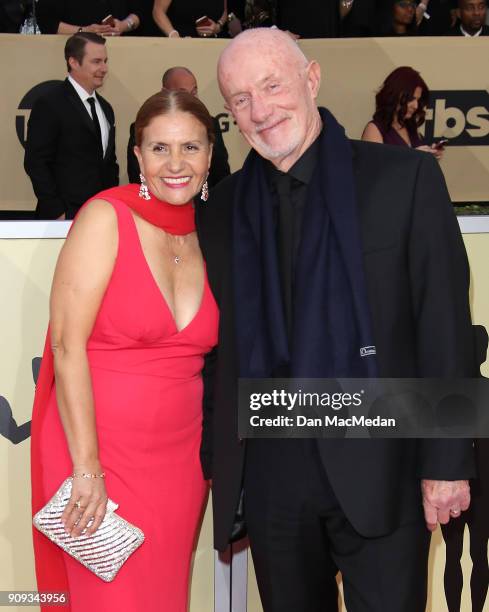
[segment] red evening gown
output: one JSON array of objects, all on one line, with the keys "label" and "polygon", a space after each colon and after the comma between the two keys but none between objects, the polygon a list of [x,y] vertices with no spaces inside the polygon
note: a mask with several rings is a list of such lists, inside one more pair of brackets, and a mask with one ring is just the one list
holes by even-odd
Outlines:
[{"label": "red evening gown", "polygon": [[[94,396],[100,460],[106,475],[106,486],[109,497],[119,504],[118,514],[144,531],[145,541],[125,563],[112,583],[105,583],[34,529],[34,541],[38,590],[69,591],[72,612],[186,612],[188,604],[189,576],[191,557],[207,491],[199,460],[199,449],[201,437],[203,388],[201,374],[204,356],[217,342],[218,311],[206,278],[200,308],[192,321],[183,330],[178,330],[170,310],[153,277],[144,255],[131,211],[121,200],[110,199],[118,216],[119,246],[115,266],[87,346]],[[56,402],[52,371],[46,361],[38,382],[47,402],[36,396],[32,429],[33,511],[37,510],[48,501],[71,471],[72,465]]]}]

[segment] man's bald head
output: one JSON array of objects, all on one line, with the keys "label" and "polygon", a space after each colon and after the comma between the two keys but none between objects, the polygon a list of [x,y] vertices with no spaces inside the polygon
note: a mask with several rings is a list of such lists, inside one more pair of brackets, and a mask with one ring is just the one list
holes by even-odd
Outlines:
[{"label": "man's bald head", "polygon": [[320,82],[320,68],[316,61],[309,62],[294,40],[281,30],[260,28],[247,30],[232,40],[220,56],[218,67],[218,76],[221,92],[244,138],[262,157],[269,160],[279,169],[286,172],[318,136],[321,129],[321,121],[316,103]]},{"label": "man's bald head", "polygon": [[280,58],[285,62],[300,68],[306,68],[308,60],[296,42],[287,33],[275,28],[255,28],[243,31],[230,42],[221,54],[218,63],[218,76],[220,88],[223,95],[222,84],[228,71],[233,70],[250,54],[260,56],[272,54]]},{"label": "man's bald head", "polygon": [[162,80],[162,87],[170,91],[185,91],[196,96],[198,95],[198,88],[196,79],[193,73],[188,68],[181,66],[170,67],[163,75]]}]

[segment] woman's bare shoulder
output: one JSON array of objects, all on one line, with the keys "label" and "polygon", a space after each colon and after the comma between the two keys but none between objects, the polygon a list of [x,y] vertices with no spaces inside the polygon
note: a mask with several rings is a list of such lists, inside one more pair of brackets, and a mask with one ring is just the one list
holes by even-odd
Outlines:
[{"label": "woman's bare shoulder", "polygon": [[366,140],[366,141],[383,143],[383,138],[381,133],[379,129],[373,121],[369,121],[365,127],[362,136],[362,140]]}]

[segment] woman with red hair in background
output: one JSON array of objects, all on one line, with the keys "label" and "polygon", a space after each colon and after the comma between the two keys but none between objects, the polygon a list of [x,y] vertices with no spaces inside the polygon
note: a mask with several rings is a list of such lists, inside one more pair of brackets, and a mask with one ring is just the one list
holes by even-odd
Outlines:
[{"label": "woman with red hair in background", "polygon": [[433,154],[437,159],[441,159],[443,152],[443,147],[435,144],[429,146],[424,143],[419,131],[425,120],[425,113],[429,97],[429,90],[426,84],[417,71],[410,67],[399,67],[388,75],[376,96],[376,109],[372,120],[366,126],[362,135],[362,140],[414,148]]}]

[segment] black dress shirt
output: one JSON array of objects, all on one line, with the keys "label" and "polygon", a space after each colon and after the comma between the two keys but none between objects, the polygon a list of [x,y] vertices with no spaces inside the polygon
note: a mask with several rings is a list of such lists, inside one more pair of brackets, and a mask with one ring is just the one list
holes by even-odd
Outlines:
[{"label": "black dress shirt", "polygon": [[293,231],[293,256],[294,270],[300,245],[302,221],[307,198],[307,190],[310,182],[318,159],[319,143],[317,138],[288,171],[284,173],[279,170],[269,161],[266,166],[268,178],[271,190],[274,195],[274,209],[273,213],[276,230],[278,225],[280,198],[278,195],[278,183],[282,180],[288,180],[290,199],[294,210]]},{"label": "black dress shirt", "polygon": [[284,173],[279,170],[270,162],[266,165],[268,179],[273,196],[273,215],[275,227],[278,259],[281,282],[283,304],[289,340],[290,342],[293,324],[294,280],[297,259],[301,240],[301,231],[304,212],[307,200],[307,191],[318,159],[319,141],[317,138],[288,171]]}]

